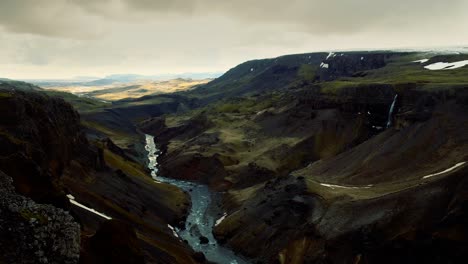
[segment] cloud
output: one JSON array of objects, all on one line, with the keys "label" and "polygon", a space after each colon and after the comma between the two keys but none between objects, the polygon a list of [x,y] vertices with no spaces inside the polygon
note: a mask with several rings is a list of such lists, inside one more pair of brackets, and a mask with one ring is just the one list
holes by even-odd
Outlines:
[{"label": "cloud", "polygon": [[195,17],[215,15],[228,17],[241,23],[253,26],[260,26],[264,24],[284,25],[313,34],[350,34],[370,29],[394,29],[403,25],[407,27],[415,27],[425,24],[437,26],[441,23],[450,21],[454,22],[463,16],[467,6],[466,1],[460,0],[452,0],[449,5],[445,1],[433,0],[344,0],[340,1],[318,0],[293,0],[285,2],[284,0],[242,0],[230,1],[208,0],[54,0],[42,1],[39,6],[35,0],[1,0],[0,5],[0,24],[11,32],[28,33],[51,36],[75,37],[79,38],[93,36],[103,32],[99,31],[100,23],[106,23],[97,18],[107,18],[122,21],[135,21],[164,19],[169,15],[190,16]]},{"label": "cloud", "polygon": [[99,35],[100,26],[97,18],[85,12],[70,1],[60,0],[51,0],[38,2],[34,0],[2,0],[0,3],[0,26],[9,32],[33,34],[35,35],[74,38],[90,38]]},{"label": "cloud", "polygon": [[428,0],[334,0],[238,0],[234,1],[204,0],[51,0],[44,1],[30,0],[0,0],[0,71],[4,77],[18,78],[31,77],[69,77],[77,75],[104,75],[112,73],[138,73],[149,74],[198,71],[208,72],[226,70],[246,60],[295,53],[340,49],[373,48],[438,45],[468,45],[468,18],[464,12],[468,7],[468,2],[463,0],[453,0],[448,4],[442,1]]}]

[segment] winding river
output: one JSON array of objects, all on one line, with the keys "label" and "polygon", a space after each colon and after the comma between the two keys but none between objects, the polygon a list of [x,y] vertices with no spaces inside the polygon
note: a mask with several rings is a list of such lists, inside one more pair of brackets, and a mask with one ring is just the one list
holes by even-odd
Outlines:
[{"label": "winding river", "polygon": [[[206,185],[197,184],[192,182],[184,181],[163,177],[158,174],[157,162],[157,158],[160,153],[156,146],[153,136],[146,135],[146,143],[145,148],[148,152],[148,158],[149,162],[148,167],[151,171],[151,175],[155,181],[167,183],[178,187],[190,194],[192,205],[185,224],[185,229],[174,228],[175,233],[183,240],[187,241],[194,251],[203,252],[205,256],[209,261],[221,264],[246,264],[249,262],[238,256],[233,252],[227,248],[220,246],[212,234],[213,226],[223,220],[224,216],[217,220],[210,209],[216,204],[212,204],[213,198],[213,194]],[[201,243],[200,237],[207,237],[207,243]]]}]

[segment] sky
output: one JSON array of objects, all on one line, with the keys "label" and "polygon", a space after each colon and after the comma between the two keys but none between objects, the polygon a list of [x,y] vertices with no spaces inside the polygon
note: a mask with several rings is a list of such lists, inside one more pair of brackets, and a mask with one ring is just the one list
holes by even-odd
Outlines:
[{"label": "sky", "polygon": [[150,75],[191,72],[223,72],[247,60],[264,58],[296,53],[339,50],[370,50],[396,48],[459,46],[468,45],[468,0],[288,0],[133,0],[0,0],[0,77],[15,79],[64,79],[79,76],[100,76],[128,73]]}]

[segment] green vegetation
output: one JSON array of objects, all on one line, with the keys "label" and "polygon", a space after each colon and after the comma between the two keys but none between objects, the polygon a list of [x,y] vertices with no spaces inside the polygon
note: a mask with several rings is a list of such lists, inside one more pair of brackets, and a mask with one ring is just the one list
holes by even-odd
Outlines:
[{"label": "green vegetation", "polygon": [[7,88],[13,88],[17,90],[28,91],[36,90],[40,90],[40,88],[32,84],[20,81],[11,80],[7,79],[0,79],[0,88],[6,87]]},{"label": "green vegetation", "polygon": [[37,221],[41,224],[43,225],[48,223],[48,219],[47,216],[37,213],[39,212],[34,212],[28,209],[23,209],[19,212],[21,216],[22,217],[27,221],[31,221],[35,219]]},{"label": "green vegetation", "polygon": [[8,92],[1,91],[0,94],[0,99],[5,98],[11,98],[12,96],[12,94]]},{"label": "green vegetation", "polygon": [[107,107],[111,106],[112,104],[107,102],[103,102],[92,98],[81,97],[71,94],[71,93],[55,91],[49,91],[45,90],[44,93],[50,96],[54,97],[58,97],[63,99],[73,105],[75,109],[79,111],[80,112],[89,112],[101,109]]},{"label": "green vegetation", "polygon": [[[468,79],[468,67],[464,67],[456,69],[446,70],[428,70],[423,67],[431,62],[423,64],[413,61],[423,58],[431,58],[430,54],[421,54],[417,53],[399,57],[389,61],[385,67],[377,69],[366,71],[364,77],[343,77],[334,81],[319,83],[323,87],[322,91],[326,93],[335,93],[341,89],[349,87],[357,87],[363,85],[381,85],[383,84],[392,85],[397,89],[406,88],[409,86],[429,90],[451,89],[466,86]],[[466,59],[468,55],[453,55],[451,56],[444,56],[438,59],[433,62],[444,61],[460,61]]]},{"label": "green vegetation", "polygon": [[106,163],[110,166],[115,169],[119,169],[127,175],[129,175],[139,177],[148,177],[148,175],[145,171],[144,167],[141,164],[133,162],[122,157],[106,149],[104,151],[104,159]]},{"label": "green vegetation", "polygon": [[313,66],[309,64],[302,64],[298,72],[298,76],[303,79],[307,81],[312,81],[314,80],[317,68],[317,66]]}]

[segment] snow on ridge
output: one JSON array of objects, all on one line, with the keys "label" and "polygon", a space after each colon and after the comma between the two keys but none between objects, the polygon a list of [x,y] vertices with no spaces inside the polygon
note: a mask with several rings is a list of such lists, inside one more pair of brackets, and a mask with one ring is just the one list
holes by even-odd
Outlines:
[{"label": "snow on ridge", "polygon": [[336,56],[336,54],[334,52],[330,52],[326,58],[327,61],[329,58],[332,58]]},{"label": "snow on ridge", "polygon": [[465,60],[461,61],[449,63],[447,62],[439,62],[428,65],[423,68],[425,68],[431,70],[448,70],[460,68],[465,66],[468,65],[468,60]]}]

